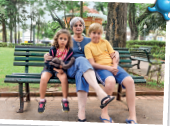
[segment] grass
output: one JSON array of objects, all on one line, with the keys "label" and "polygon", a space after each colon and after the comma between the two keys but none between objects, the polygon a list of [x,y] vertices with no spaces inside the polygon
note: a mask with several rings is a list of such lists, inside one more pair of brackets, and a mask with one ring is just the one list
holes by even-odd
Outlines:
[{"label": "grass", "polygon": [[[14,48],[0,47],[0,88],[3,88],[8,87],[9,89],[10,90],[15,87],[19,85],[18,84],[12,83],[4,83],[5,76],[8,75],[9,75],[13,73],[24,73],[25,71],[25,70],[24,66],[13,66],[14,56]],[[43,68],[41,67],[30,67],[29,69],[29,73],[39,73],[41,72]],[[30,84],[30,88],[39,88],[39,84],[33,85]]]}]

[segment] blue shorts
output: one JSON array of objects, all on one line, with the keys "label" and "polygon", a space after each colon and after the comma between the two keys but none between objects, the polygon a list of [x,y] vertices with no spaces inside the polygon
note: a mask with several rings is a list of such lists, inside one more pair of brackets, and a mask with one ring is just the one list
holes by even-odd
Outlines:
[{"label": "blue shorts", "polygon": [[113,76],[115,78],[116,82],[120,84],[120,86],[121,84],[123,88],[125,88],[122,84],[123,80],[127,77],[130,76],[124,69],[119,66],[117,67],[118,71],[116,75],[113,75],[110,71],[106,70],[100,69],[95,70],[97,79],[105,86],[105,79],[110,76]]}]

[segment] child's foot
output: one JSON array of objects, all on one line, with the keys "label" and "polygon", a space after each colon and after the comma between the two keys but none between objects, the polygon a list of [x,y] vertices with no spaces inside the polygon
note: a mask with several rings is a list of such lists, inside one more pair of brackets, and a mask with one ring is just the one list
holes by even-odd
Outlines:
[{"label": "child's foot", "polygon": [[69,102],[66,100],[62,100],[61,103],[62,108],[63,107],[62,111],[64,112],[68,112],[69,110]]},{"label": "child's foot", "polygon": [[45,99],[44,101],[40,101],[39,103],[38,110],[39,113],[43,113],[45,109],[46,101]]}]

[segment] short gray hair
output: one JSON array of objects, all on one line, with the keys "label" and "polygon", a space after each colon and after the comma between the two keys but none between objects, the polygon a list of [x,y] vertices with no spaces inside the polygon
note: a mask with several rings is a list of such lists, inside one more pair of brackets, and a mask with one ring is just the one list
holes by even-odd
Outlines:
[{"label": "short gray hair", "polygon": [[85,29],[85,24],[84,20],[80,17],[74,17],[70,22],[70,28],[73,29],[73,27],[79,20],[82,24],[84,29]]}]

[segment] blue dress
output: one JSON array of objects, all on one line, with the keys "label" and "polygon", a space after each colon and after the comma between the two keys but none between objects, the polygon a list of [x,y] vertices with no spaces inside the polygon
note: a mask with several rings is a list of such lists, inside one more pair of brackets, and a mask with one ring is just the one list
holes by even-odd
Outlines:
[{"label": "blue dress", "polygon": [[81,41],[83,42],[76,42],[72,37],[73,43],[73,57],[75,57],[76,58],[74,64],[67,70],[67,74],[69,78],[75,78],[76,84],[76,91],[80,91],[81,90],[87,92],[89,92],[89,84],[88,84],[83,76],[83,73],[90,69],[94,69],[93,68],[89,62],[85,57],[84,50],[84,46],[90,42],[91,40],[90,38],[84,37],[85,38]]}]

